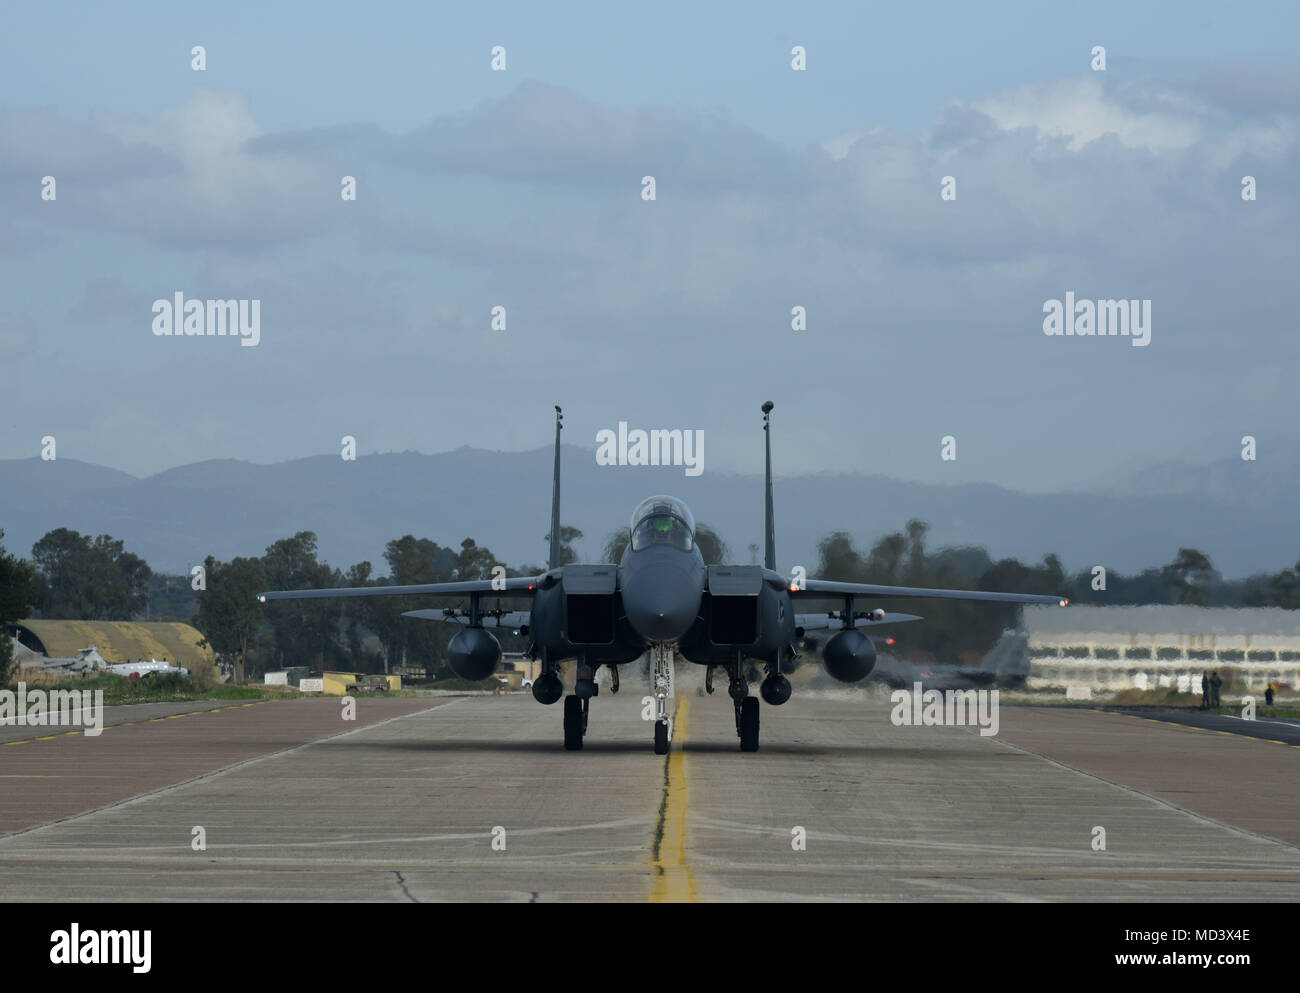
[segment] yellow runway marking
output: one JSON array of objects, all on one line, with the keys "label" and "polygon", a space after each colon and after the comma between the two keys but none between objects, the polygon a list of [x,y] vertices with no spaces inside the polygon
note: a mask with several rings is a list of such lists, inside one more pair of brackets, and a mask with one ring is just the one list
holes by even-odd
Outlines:
[{"label": "yellow runway marking", "polygon": [[[137,726],[141,723],[151,723],[205,714],[216,713],[227,710],[235,709],[273,702],[269,700],[257,700],[252,702],[185,712],[178,714],[146,719],[142,721],[127,721],[103,726],[100,733],[116,728]],[[23,745],[35,741],[45,741],[52,740],[60,736],[85,734],[83,730],[70,730],[53,735],[23,739],[0,743],[3,746]]]},{"label": "yellow runway marking", "polygon": [[685,771],[686,757],[680,746],[685,737],[686,718],[689,708],[687,697],[678,696],[673,719],[673,739],[665,766],[665,797],[658,827],[654,859],[650,864],[659,872],[649,902],[697,902],[698,897],[693,873],[686,861],[686,842],[688,787]]}]

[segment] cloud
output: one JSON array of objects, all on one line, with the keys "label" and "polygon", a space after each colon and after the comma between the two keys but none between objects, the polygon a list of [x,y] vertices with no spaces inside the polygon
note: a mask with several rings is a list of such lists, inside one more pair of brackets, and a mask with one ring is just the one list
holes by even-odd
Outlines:
[{"label": "cloud", "polygon": [[128,179],[159,177],[179,173],[181,163],[154,144],[133,140],[115,131],[113,124],[105,119],[79,122],[62,119],[55,112],[21,108],[2,108],[0,112],[0,178],[7,180],[28,180],[38,193],[40,177],[53,174],[62,184],[75,185],[92,184],[100,188]]},{"label": "cloud", "polygon": [[[81,132],[117,163],[57,208],[43,213],[33,187],[24,225],[64,233],[82,252],[66,258],[62,308],[82,320],[122,313],[121,330],[104,362],[152,370],[184,438],[189,396],[222,396],[245,433],[220,445],[221,418],[195,425],[205,450],[227,454],[255,446],[260,459],[318,450],[343,409],[397,447],[494,446],[521,436],[520,413],[544,381],[549,397],[577,396],[595,421],[653,420],[670,394],[682,419],[714,431],[719,466],[748,443],[732,417],[757,391],[781,401],[804,444],[783,454],[786,469],[887,467],[914,476],[935,472],[934,439],[962,427],[962,471],[980,478],[1076,479],[1127,452],[1176,448],[1225,424],[1223,404],[1257,422],[1291,416],[1279,392],[1246,390],[1286,349],[1297,301],[1292,270],[1298,202],[1289,182],[1297,163],[1297,114],[1286,92],[1256,105],[1273,76],[1219,76],[1110,82],[1090,76],[1035,84],[938,106],[931,126],[913,134],[863,119],[814,147],[792,148],[720,114],[688,109],[615,107],[550,85],[526,82],[502,98],[399,134],[367,124],[265,134],[244,96],[204,92],[150,120],[99,120],[50,128],[67,150]],[[148,333],[149,301],[179,288],[193,295],[262,298],[261,346],[216,352],[207,342],[158,342]],[[1156,325],[1149,350],[1119,342],[1046,339],[1041,332],[1042,302],[1071,290],[1086,298],[1153,298]],[[93,459],[142,471],[168,464],[160,448]],[[93,426],[89,373],[62,393]],[[86,232],[139,242],[147,251],[112,254]],[[1247,169],[1260,177],[1261,201],[1243,203],[1238,182]],[[359,201],[340,202],[338,177],[358,175]],[[510,331],[490,332],[489,308],[507,305]],[[808,306],[809,332],[790,331],[791,306]],[[641,201],[640,176],[656,175],[659,200]],[[940,180],[956,177],[958,200],[940,200]],[[15,308],[48,316],[41,299],[20,299]],[[854,424],[862,433],[854,444],[830,424]],[[128,164],[141,154],[155,172],[136,176]],[[106,454],[133,444],[104,435]],[[1063,441],[1062,424],[1083,424]]]},{"label": "cloud", "polygon": [[[7,127],[0,127],[0,172],[29,179],[32,191],[20,199],[25,213],[62,227],[132,237],[172,249],[216,248],[229,251],[245,251],[328,232],[333,216],[324,206],[338,201],[338,176],[326,175],[318,165],[306,159],[251,154],[244,146],[259,133],[246,96],[200,90],[184,103],[147,121],[104,114],[87,123],[60,121],[47,114],[10,112]],[[53,174],[59,182],[57,206],[42,206],[37,183],[41,174]]]},{"label": "cloud", "polygon": [[800,175],[798,156],[776,142],[734,122],[727,114],[645,107],[626,110],[603,105],[562,88],[527,80],[502,99],[489,101],[465,113],[443,116],[403,136],[390,136],[363,124],[266,136],[253,144],[256,151],[331,156],[336,160],[360,155],[425,174],[468,174],[508,181],[592,188],[624,187],[637,190],[643,175],[669,176],[674,187],[695,191],[789,189]]},{"label": "cloud", "polygon": [[969,105],[989,117],[1000,130],[1031,129],[1043,140],[1064,138],[1073,153],[1104,136],[1114,135],[1125,148],[1140,148],[1157,153],[1186,149],[1204,136],[1205,131],[1194,104],[1173,94],[1134,90],[1107,92],[1099,79],[1086,77],[1023,87],[974,102]]}]

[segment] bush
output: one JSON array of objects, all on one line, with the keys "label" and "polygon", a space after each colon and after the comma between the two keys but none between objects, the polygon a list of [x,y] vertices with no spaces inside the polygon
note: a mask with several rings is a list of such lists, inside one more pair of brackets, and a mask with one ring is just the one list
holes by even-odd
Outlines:
[{"label": "bush", "polygon": [[1199,694],[1177,692],[1177,687],[1165,687],[1153,689],[1143,690],[1132,688],[1118,691],[1110,702],[1116,705],[1152,705],[1176,707],[1199,707],[1201,699]]}]

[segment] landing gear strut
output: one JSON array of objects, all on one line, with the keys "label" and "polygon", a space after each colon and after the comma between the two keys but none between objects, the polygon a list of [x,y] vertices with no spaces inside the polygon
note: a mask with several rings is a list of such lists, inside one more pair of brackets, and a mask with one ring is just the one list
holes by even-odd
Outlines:
[{"label": "landing gear strut", "polygon": [[670,645],[654,644],[651,649],[651,680],[656,709],[654,737],[654,754],[667,754],[670,746],[671,732],[671,717],[668,711],[669,701],[673,698],[674,650]]},{"label": "landing gear strut", "polygon": [[729,694],[734,701],[737,733],[740,740],[740,747],[742,752],[757,752],[759,743],[759,701],[749,695],[749,688],[746,679],[742,660],[738,659],[728,665],[730,679]]},{"label": "landing gear strut", "polygon": [[580,659],[578,664],[575,682],[575,694],[585,700],[593,696],[598,695],[599,689],[595,679],[596,671],[600,665],[590,665],[584,659]]}]

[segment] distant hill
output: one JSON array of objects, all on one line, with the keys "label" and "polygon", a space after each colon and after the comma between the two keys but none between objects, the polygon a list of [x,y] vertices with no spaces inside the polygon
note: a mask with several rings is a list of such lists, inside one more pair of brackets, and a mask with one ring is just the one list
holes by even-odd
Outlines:
[{"label": "distant hill", "polygon": [[[260,555],[271,542],[304,529],[317,532],[322,558],[340,569],[367,558],[382,575],[385,542],[408,532],[453,547],[468,535],[513,565],[544,563],[549,514],[551,449],[509,453],[463,448],[440,454],[405,453],[362,456],[350,463],[330,454],[263,466],[234,460],[213,460],[175,468],[144,479],[73,460],[0,460],[0,522],[8,549],[26,556],[39,536],[58,526],[121,538],[157,571],[180,572],[207,556]],[[877,537],[916,516],[931,523],[930,546],[983,544],[995,558],[1012,555],[1030,562],[1056,551],[1071,571],[1100,564],[1125,573],[1171,561],[1180,546],[1199,547],[1229,578],[1291,565],[1300,557],[1294,466],[1256,470],[1258,464],[1227,460],[1203,466],[1175,463],[1137,474],[1096,493],[1025,494],[990,485],[925,485],[876,476],[834,475],[777,478],[775,489],[779,566],[815,568],[817,541],[832,530],[848,530],[865,550]],[[592,449],[564,446],[563,521],[586,532],[578,550],[589,560],[598,556],[609,531],[625,526],[633,507],[646,496],[661,491],[685,498],[699,520],[719,530],[738,562],[750,562],[749,543],[762,543],[762,477],[707,473],[690,479],[680,468],[598,467]]]}]

